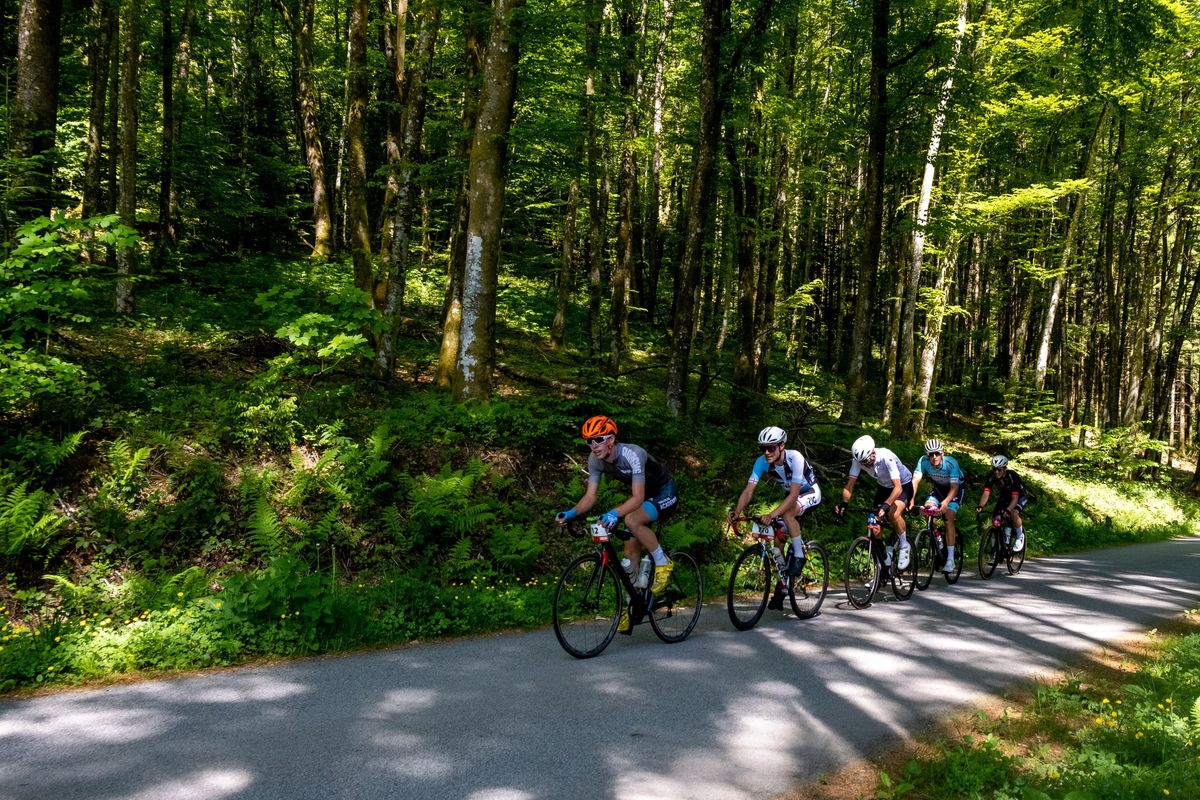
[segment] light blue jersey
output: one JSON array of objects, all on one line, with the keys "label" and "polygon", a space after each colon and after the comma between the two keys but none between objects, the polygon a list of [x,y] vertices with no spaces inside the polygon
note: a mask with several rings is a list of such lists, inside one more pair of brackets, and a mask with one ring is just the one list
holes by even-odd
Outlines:
[{"label": "light blue jersey", "polygon": [[942,455],[942,462],[940,467],[934,467],[926,454],[919,459],[914,471],[914,479],[919,481],[922,476],[927,477],[944,495],[949,493],[952,484],[957,484],[960,488],[965,482],[965,476],[962,470],[954,458],[947,455]]}]

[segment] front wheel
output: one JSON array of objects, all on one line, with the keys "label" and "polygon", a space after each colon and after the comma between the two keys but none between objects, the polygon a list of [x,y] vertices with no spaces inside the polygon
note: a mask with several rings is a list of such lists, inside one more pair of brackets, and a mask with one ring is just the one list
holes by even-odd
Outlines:
[{"label": "front wheel", "polygon": [[917,531],[912,547],[913,559],[916,573],[915,582],[916,589],[923,591],[928,588],[932,580],[935,567],[934,563],[935,559],[931,539],[926,530]]},{"label": "front wheel", "polygon": [[847,552],[844,584],[848,600],[853,607],[863,609],[869,606],[880,582],[880,562],[872,553],[872,539],[864,536],[855,539]]},{"label": "front wheel", "polygon": [[688,553],[676,551],[668,554],[674,566],[669,579],[663,590],[651,598],[650,609],[650,623],[657,636],[664,642],[675,643],[687,638],[697,624],[703,603],[703,583],[700,570],[695,560]]},{"label": "front wheel", "polygon": [[604,565],[599,552],[578,557],[565,569],[556,587],[553,610],[553,628],[560,645],[575,658],[590,658],[602,652],[615,635],[624,602],[617,578],[611,568]]},{"label": "front wheel", "polygon": [[999,529],[992,527],[986,531],[981,540],[978,558],[978,568],[981,579],[987,580],[991,578],[997,566],[1000,546],[1000,534]]},{"label": "front wheel", "polygon": [[788,596],[793,611],[799,619],[809,619],[817,614],[824,600],[828,586],[828,563],[826,551],[819,544],[809,543],[805,546],[805,562],[800,575],[788,579]]},{"label": "front wheel", "polygon": [[736,560],[731,571],[727,593],[727,608],[730,619],[735,628],[742,631],[752,629],[761,618],[766,608],[772,583],[772,559],[765,555],[763,546],[756,543],[746,547]]}]

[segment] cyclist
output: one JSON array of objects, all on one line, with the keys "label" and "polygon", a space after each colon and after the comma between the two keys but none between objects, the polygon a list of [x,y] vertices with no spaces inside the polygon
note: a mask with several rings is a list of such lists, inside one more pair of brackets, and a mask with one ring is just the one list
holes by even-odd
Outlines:
[{"label": "cyclist", "polygon": [[1010,516],[1016,537],[1013,543],[1013,552],[1020,552],[1025,546],[1024,528],[1020,512],[1027,504],[1028,498],[1023,483],[1017,474],[1008,468],[1008,458],[998,454],[991,458],[992,470],[985,482],[976,513],[980,514],[986,506],[993,487],[998,491],[993,516],[998,516],[1006,513]]},{"label": "cyclist", "polygon": [[908,505],[910,509],[915,503],[918,487],[923,476],[929,474],[931,489],[926,504],[936,503],[945,521],[947,538],[947,554],[943,572],[953,572],[956,535],[955,520],[960,504],[965,498],[965,475],[955,459],[944,454],[944,447],[939,439],[930,439],[925,442],[925,454],[919,460],[913,472],[912,482],[913,498]]},{"label": "cyclist", "polygon": [[[678,501],[675,483],[671,474],[662,463],[648,454],[641,446],[617,442],[618,427],[608,416],[596,415],[584,422],[580,432],[591,450],[588,461],[588,484],[584,495],[573,507],[556,515],[556,521],[560,526],[580,514],[586,514],[595,505],[601,476],[607,475],[630,487],[630,496],[623,502],[601,515],[600,522],[611,530],[622,517],[634,538],[624,542],[625,556],[631,565],[637,563],[643,545],[655,562],[655,574],[651,592],[660,593],[669,580],[674,565],[666,556],[649,524],[676,506]],[[618,627],[619,632],[630,632],[631,628],[628,612],[624,611]]]},{"label": "cyclist", "polygon": [[[859,476],[864,469],[879,484],[872,504],[878,507],[877,513],[890,521],[899,538],[899,552],[897,569],[904,570],[908,565],[910,556],[903,513],[913,496],[912,474],[902,463],[895,453],[885,448],[877,448],[871,436],[864,435],[856,439],[851,448],[852,458],[847,482],[843,490],[842,501],[835,508],[835,513],[840,517],[844,516]],[[885,559],[885,565],[890,567],[890,554]]]},{"label": "cyclist", "polygon": [[[813,468],[798,450],[786,449],[787,435],[782,428],[771,426],[761,430],[757,440],[763,454],[756,460],[746,486],[728,516],[730,523],[740,516],[751,500],[760,480],[769,473],[787,492],[785,498],[769,513],[758,518],[765,525],[778,516],[786,523],[792,543],[792,557],[786,566],[787,574],[794,577],[802,573],[804,562],[799,518],[807,511],[820,503],[821,493]],[[782,585],[780,582],[768,606],[775,610],[782,608]]]}]

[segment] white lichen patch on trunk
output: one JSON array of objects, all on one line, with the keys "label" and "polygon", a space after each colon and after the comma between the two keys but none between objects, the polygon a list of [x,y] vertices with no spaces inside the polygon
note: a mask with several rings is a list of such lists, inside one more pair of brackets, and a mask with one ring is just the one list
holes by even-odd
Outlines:
[{"label": "white lichen patch on trunk", "polygon": [[464,386],[470,386],[474,383],[477,360],[474,347],[476,341],[480,299],[484,292],[481,260],[483,243],[482,238],[475,233],[468,236],[465,261],[462,309],[462,321],[460,327],[459,358],[459,370],[462,376]]}]

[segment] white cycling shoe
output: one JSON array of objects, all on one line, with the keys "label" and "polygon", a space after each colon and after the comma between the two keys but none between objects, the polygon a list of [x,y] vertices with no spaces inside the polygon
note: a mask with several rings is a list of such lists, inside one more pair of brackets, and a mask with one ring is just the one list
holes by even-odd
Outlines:
[{"label": "white cycling shoe", "polygon": [[910,547],[903,547],[899,549],[898,555],[897,568],[899,571],[903,571],[908,567],[910,559]]}]

